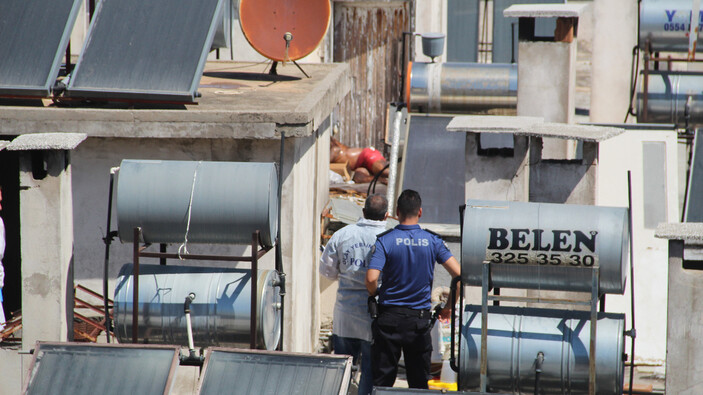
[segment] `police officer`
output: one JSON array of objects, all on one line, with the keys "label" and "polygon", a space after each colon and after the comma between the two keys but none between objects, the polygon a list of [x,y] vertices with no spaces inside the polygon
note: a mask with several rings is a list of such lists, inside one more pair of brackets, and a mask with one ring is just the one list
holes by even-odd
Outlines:
[{"label": "police officer", "polygon": [[[379,235],[374,247],[374,251],[366,275],[366,286],[370,296],[378,296],[378,316],[372,323],[373,340],[371,353],[373,358],[372,367],[375,386],[392,387],[396,379],[398,363],[402,350],[404,357],[409,388],[428,388],[432,344],[430,332],[430,321],[431,293],[435,262],[441,263],[453,277],[460,275],[460,265],[438,235],[420,228],[418,221],[422,214],[420,194],[412,190],[404,190],[399,197],[396,210],[399,222],[395,228]],[[378,280],[382,271],[383,275],[382,287],[378,288]]]}]

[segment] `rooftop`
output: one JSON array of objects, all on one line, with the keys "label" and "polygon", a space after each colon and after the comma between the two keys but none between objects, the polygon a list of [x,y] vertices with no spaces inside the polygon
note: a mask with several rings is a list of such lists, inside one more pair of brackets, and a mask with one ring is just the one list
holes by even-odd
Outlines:
[{"label": "rooftop", "polygon": [[542,118],[526,117],[491,116],[459,116],[452,119],[446,129],[451,132],[494,133],[512,133],[516,135],[580,140],[594,142],[599,142],[616,136],[624,132],[623,128],[557,123],[544,123]]},{"label": "rooftop", "polygon": [[214,138],[277,139],[281,130],[289,137],[302,137],[312,134],[350,90],[350,73],[348,64],[300,64],[310,78],[308,78],[293,64],[278,65],[278,76],[268,75],[266,63],[216,61],[207,63],[198,89],[202,95],[195,104],[159,106],[152,104],[106,103],[87,103],[68,100],[57,103],[47,100],[36,101],[35,106],[0,105],[0,135],[61,132],[86,133],[88,137],[159,138]]},{"label": "rooftop", "polygon": [[703,223],[661,223],[657,228],[655,232],[655,237],[664,239],[675,240],[681,240],[693,244],[703,244]]},{"label": "rooftop", "polygon": [[580,17],[587,5],[585,4],[516,4],[505,9],[503,13],[504,17],[514,17],[541,18],[564,17]]}]

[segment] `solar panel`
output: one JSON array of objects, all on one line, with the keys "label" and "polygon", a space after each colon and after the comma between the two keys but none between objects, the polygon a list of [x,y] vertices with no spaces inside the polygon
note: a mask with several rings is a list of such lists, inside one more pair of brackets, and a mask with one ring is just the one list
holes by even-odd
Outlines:
[{"label": "solar panel", "polygon": [[351,376],[351,357],[338,355],[322,354],[309,354],[210,348],[202,372],[199,394],[252,394],[283,395],[294,394],[307,395],[346,394]]},{"label": "solar panel", "polygon": [[80,343],[38,343],[30,369],[31,373],[24,393],[29,395],[34,394],[71,394],[75,395],[90,394],[166,394],[170,391],[178,364],[179,346],[90,344]]},{"label": "solar panel", "polygon": [[223,0],[103,0],[98,3],[81,55],[68,85],[65,95],[71,97],[136,101],[193,102],[199,82],[223,8]]},{"label": "solar panel", "polygon": [[446,128],[452,117],[448,116],[412,114],[410,120],[407,134],[403,165],[402,189],[415,189],[421,194],[423,201],[423,214],[422,218],[425,223],[459,224],[459,207],[464,204],[465,196],[465,155],[466,133],[447,132]]},{"label": "solar panel", "polygon": [[59,68],[82,0],[3,0],[0,4],[0,96],[19,96],[46,97],[50,95],[50,90],[58,75]]}]

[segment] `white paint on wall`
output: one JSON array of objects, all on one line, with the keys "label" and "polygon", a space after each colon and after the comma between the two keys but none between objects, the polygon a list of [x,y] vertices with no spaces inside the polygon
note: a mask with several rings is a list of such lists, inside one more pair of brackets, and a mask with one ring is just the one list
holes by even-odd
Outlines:
[{"label": "white paint on wall", "polygon": [[[654,229],[646,229],[644,220],[645,178],[651,176],[643,172],[643,142],[661,142],[666,144],[666,162],[660,165],[666,167],[666,214],[668,222],[679,222],[678,195],[678,159],[677,132],[670,131],[629,130],[621,135],[600,143],[599,164],[596,185],[596,205],[627,207],[628,201],[627,170],[631,171],[633,198],[632,206],[634,258],[635,312],[637,334],[636,347],[636,361],[650,361],[662,363],[666,360],[666,327],[667,305],[668,254],[668,241],[654,237]],[[631,326],[630,301],[630,288],[633,282],[628,272],[628,279],[624,295],[606,295],[606,311],[626,313],[628,330]],[[628,336],[626,352],[630,353],[630,340]]]}]

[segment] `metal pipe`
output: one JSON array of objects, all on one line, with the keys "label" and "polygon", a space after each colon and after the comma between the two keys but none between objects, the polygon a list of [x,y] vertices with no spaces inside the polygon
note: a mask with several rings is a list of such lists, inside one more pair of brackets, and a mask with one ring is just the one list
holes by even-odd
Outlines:
[{"label": "metal pipe", "polygon": [[695,127],[703,125],[703,74],[690,72],[649,71],[645,70],[643,74],[643,87],[637,98],[637,104],[638,122],[661,123],[672,123],[679,127]]},{"label": "metal pipe", "polygon": [[397,177],[397,173],[400,139],[400,127],[402,118],[402,105],[398,105],[393,124],[391,147],[389,174],[387,191],[388,211],[388,215],[393,216],[395,213],[395,201]]},{"label": "metal pipe", "polygon": [[191,315],[190,305],[194,300],[196,296],[195,293],[190,292],[185,298],[184,307],[184,311],[186,322],[188,340],[189,354],[191,358],[195,356],[195,348],[193,338]]},{"label": "metal pipe", "polygon": [[406,99],[409,111],[440,113],[462,113],[493,108],[517,108],[517,64],[446,63],[428,63],[414,62],[408,64],[409,72],[405,83],[410,85],[406,89]]},{"label": "metal pipe", "polygon": [[542,367],[544,360],[544,354],[541,350],[537,355],[535,361],[535,384],[534,395],[540,395],[541,391],[540,381],[540,377],[542,372]]},{"label": "metal pipe", "polygon": [[255,349],[257,345],[257,312],[258,278],[258,261],[256,252],[259,238],[259,232],[257,231],[252,234],[251,250],[252,256],[251,278],[252,278],[250,287],[251,291],[250,302],[250,349]]},{"label": "metal pipe", "polygon": [[629,226],[630,232],[629,244],[630,248],[630,286],[631,294],[630,292],[631,300],[631,329],[629,334],[631,338],[631,357],[630,355],[631,362],[629,382],[629,387],[630,395],[633,395],[633,377],[635,365],[634,358],[635,360],[635,341],[636,337],[635,320],[635,302],[634,279],[634,253],[632,231],[633,226],[632,221],[632,194],[631,171],[628,170],[627,174],[628,190],[628,211],[630,214]]},{"label": "metal pipe", "polygon": [[139,249],[141,230],[139,227],[135,227],[133,231],[133,260],[134,264],[133,269],[133,291],[132,298],[133,302],[132,307],[132,343],[138,343],[139,323],[138,317],[139,315],[139,280],[140,270],[139,257],[140,249]]}]

